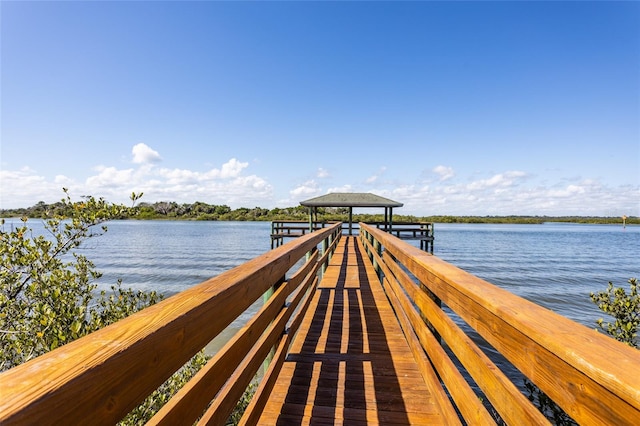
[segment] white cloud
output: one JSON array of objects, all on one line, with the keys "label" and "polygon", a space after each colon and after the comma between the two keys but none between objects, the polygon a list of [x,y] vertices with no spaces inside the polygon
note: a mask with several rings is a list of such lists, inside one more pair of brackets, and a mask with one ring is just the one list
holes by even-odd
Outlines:
[{"label": "white cloud", "polygon": [[18,170],[12,170],[0,169],[0,208],[23,207],[28,207],[42,201],[49,203],[57,201],[63,198],[62,185],[47,181],[43,176],[39,176],[36,171],[28,167],[24,167]]},{"label": "white cloud", "polygon": [[[568,180],[563,186],[549,187],[535,181],[528,173],[521,171],[506,171],[467,183],[460,183],[439,181],[428,185],[416,185],[405,183],[395,185],[390,189],[383,189],[371,191],[377,194],[404,203],[403,207],[396,210],[396,214],[411,214],[420,216],[445,214],[454,215],[546,215],[552,216],[579,215],[617,216],[623,214],[640,216],[640,187],[631,185],[615,187],[610,187],[593,180]],[[330,191],[343,191],[348,188],[331,188]],[[356,188],[355,192],[360,192],[362,188]]]},{"label": "white cloud", "polygon": [[159,154],[159,153],[143,143],[137,143],[132,149],[133,163],[138,164],[144,164],[160,162],[162,159]]},{"label": "white cloud", "polygon": [[[326,188],[319,177],[291,186],[285,181],[279,189],[281,196],[275,197],[272,183],[262,177],[248,172],[250,165],[233,157],[216,167],[203,170],[164,168],[143,162],[134,167],[121,169],[114,166],[102,165],[94,168],[92,175],[82,181],[60,174],[49,178],[28,167],[17,170],[0,169],[0,208],[30,207],[40,201],[51,203],[63,199],[62,187],[67,187],[74,199],[87,194],[102,197],[112,202],[129,204],[128,196],[133,192],[144,192],[143,202],[172,201],[189,203],[200,201],[216,204],[228,204],[233,208],[258,206],[267,208],[295,206],[302,200],[330,192],[371,192],[404,203],[403,207],[394,211],[398,214],[411,214],[419,216],[444,214],[461,215],[599,215],[614,216],[627,215],[640,216],[640,189],[639,185],[608,186],[594,179],[568,178],[550,186],[545,177],[536,178],[523,171],[506,171],[481,177],[470,182],[461,182],[459,177],[442,179],[424,185],[417,179],[413,181],[382,182],[374,179],[368,184],[354,177],[356,184],[346,183]],[[453,169],[439,165],[431,171],[445,177],[452,175]],[[318,169],[318,175],[323,175],[324,169]]]},{"label": "white cloud", "polygon": [[63,187],[73,184],[74,181],[66,176],[62,175],[56,175],[54,179],[54,183],[62,186]]},{"label": "white cloud", "polygon": [[249,163],[247,162],[241,162],[236,159],[237,158],[233,158],[228,161],[222,165],[221,169],[216,168],[209,170],[206,174],[206,179],[224,179],[231,178],[239,176],[244,169],[248,167]]},{"label": "white cloud", "polygon": [[500,187],[507,187],[512,186],[518,183],[522,178],[526,177],[526,173],[519,171],[507,171],[507,172],[499,174],[493,176],[488,179],[484,179],[472,182],[466,186],[468,190],[481,190],[489,188]]},{"label": "white cloud", "polygon": [[556,198],[564,198],[574,196],[580,194],[584,194],[586,191],[585,187],[578,185],[571,184],[564,188],[556,190],[549,190],[547,194],[549,197]]},{"label": "white cloud", "polygon": [[325,169],[323,168],[319,168],[317,171],[316,177],[320,179],[322,179],[330,177],[330,173]]},{"label": "white cloud", "polygon": [[302,197],[308,198],[312,196],[320,193],[320,188],[318,184],[315,180],[309,180],[289,191],[289,193],[292,199],[298,199]]},{"label": "white cloud", "polygon": [[359,192],[355,190],[354,190],[352,186],[352,185],[347,184],[342,186],[329,188],[326,192],[327,193],[336,193],[355,192]]},{"label": "white cloud", "polygon": [[244,169],[248,166],[248,162],[239,162],[237,159],[233,158],[223,165],[220,173],[220,177],[224,178],[235,177],[239,175],[243,169]]},{"label": "white cloud", "polygon": [[[49,203],[57,201],[64,196],[62,188],[67,186],[72,197],[79,197],[86,194],[102,197],[114,203],[128,203],[128,195],[132,192],[144,192],[143,202],[167,201],[186,202],[205,201],[213,204],[220,203],[228,204],[235,208],[248,205],[252,207],[273,207],[273,189],[270,183],[259,176],[242,174],[248,168],[248,163],[232,158],[219,167],[206,171],[200,171],[180,169],[158,168],[145,162],[140,163],[137,167],[124,169],[102,165],[94,167],[94,174],[86,178],[84,182],[77,182],[63,175],[58,175],[51,181],[28,168],[15,171],[1,170],[2,185],[0,189],[0,208],[28,207],[41,200]],[[138,153],[145,151],[139,148]]]},{"label": "white cloud", "polygon": [[173,185],[193,183],[197,183],[201,174],[193,171],[180,169],[161,169],[157,172],[165,177],[167,184]]},{"label": "white cloud", "polygon": [[377,182],[380,177],[386,172],[387,168],[383,165],[376,173],[369,177],[365,179],[365,183],[370,184]]},{"label": "white cloud", "polygon": [[118,187],[126,185],[134,180],[134,169],[119,170],[114,167],[99,166],[94,169],[99,172],[97,175],[89,177],[86,181],[87,186],[91,188],[94,187]]},{"label": "white cloud", "polygon": [[441,165],[437,165],[433,170],[433,172],[439,176],[439,180],[441,181],[445,181],[454,177],[455,175],[453,168]]}]

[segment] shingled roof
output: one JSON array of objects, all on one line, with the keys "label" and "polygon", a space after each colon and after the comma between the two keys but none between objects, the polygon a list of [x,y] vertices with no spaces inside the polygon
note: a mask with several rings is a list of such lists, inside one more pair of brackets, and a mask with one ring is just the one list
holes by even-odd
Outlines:
[{"label": "shingled roof", "polygon": [[314,207],[398,207],[402,207],[403,203],[398,202],[370,193],[330,193],[325,195],[313,198],[300,202],[301,206]]}]

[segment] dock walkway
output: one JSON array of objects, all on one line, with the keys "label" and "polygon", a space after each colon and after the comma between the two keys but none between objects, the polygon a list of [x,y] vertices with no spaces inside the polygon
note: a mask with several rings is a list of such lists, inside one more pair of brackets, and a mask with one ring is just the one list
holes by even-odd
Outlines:
[{"label": "dock walkway", "polygon": [[258,424],[402,424],[436,424],[446,422],[438,401],[445,395],[439,383],[425,383],[370,261],[366,258],[362,244],[356,237],[345,236],[341,240],[317,289],[309,309],[289,352]]}]

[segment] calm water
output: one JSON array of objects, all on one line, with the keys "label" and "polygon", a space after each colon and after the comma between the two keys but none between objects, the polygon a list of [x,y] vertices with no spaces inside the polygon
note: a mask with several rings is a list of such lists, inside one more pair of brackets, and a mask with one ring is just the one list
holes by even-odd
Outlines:
[{"label": "calm water", "polygon": [[[604,290],[609,282],[628,288],[627,279],[640,276],[640,227],[562,224],[526,225],[436,224],[434,254],[449,262],[494,284],[592,328],[603,315],[590,300],[589,293]],[[98,284],[100,288],[107,289],[121,277],[125,287],[143,290],[154,290],[170,295],[188,288],[270,250],[270,222],[115,221],[108,224],[109,232],[99,237],[90,239],[79,250],[95,263],[98,270],[104,273]],[[517,386],[523,387],[523,376],[467,326],[456,320]],[[263,300],[259,300],[206,347],[212,355],[259,309]],[[29,224],[37,232],[42,230],[41,221],[33,220]],[[9,221],[5,228],[17,221]]]},{"label": "calm water", "polygon": [[628,279],[632,277],[640,278],[640,227],[626,227],[609,225],[549,224],[540,225],[435,225],[435,255],[492,283],[592,328],[596,319],[603,316],[589,298],[589,293],[604,290],[609,281],[628,289]]},{"label": "calm water", "polygon": [[[604,290],[609,280],[626,288],[629,277],[640,277],[640,227],[628,226],[557,224],[531,225],[436,224],[434,254],[490,282],[590,327],[602,316],[589,298],[589,292]],[[98,283],[106,289],[120,277],[125,286],[143,290],[156,290],[169,295],[185,289],[270,250],[270,222],[115,221],[108,224],[109,231],[104,235],[90,240],[81,250],[104,275]],[[39,228],[39,220],[30,220],[33,229]]]},{"label": "calm water", "polygon": [[176,293],[243,263],[269,250],[270,246],[270,223],[252,222],[160,221],[118,221],[108,223],[108,232],[89,243],[89,249],[85,249],[85,255],[94,261],[97,268],[105,274],[100,281],[108,286],[120,277],[126,286],[144,290],[155,290],[169,294]]}]

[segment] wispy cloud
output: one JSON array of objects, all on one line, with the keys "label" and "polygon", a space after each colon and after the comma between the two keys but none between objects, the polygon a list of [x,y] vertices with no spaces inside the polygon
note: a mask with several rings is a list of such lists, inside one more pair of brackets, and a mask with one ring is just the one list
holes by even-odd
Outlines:
[{"label": "wispy cloud", "polygon": [[386,172],[387,168],[388,167],[382,166],[377,172],[365,179],[365,183],[368,184],[372,184],[378,181],[381,176]]},{"label": "wispy cloud", "polygon": [[507,171],[507,172],[494,175],[487,179],[483,179],[475,181],[467,185],[467,189],[471,191],[495,188],[501,188],[510,187],[518,184],[522,179],[526,177],[526,173],[521,171]]},{"label": "wispy cloud", "polygon": [[327,193],[335,193],[354,192],[358,192],[352,185],[346,184],[345,185],[329,188],[324,192]]},{"label": "wispy cloud", "polygon": [[437,165],[432,171],[439,176],[439,180],[441,181],[445,181],[454,177],[455,175],[453,168],[441,165]]},{"label": "wispy cloud", "polygon": [[317,171],[316,177],[320,179],[330,178],[330,174],[326,169],[322,168],[319,168]]}]

